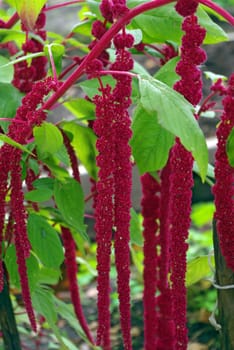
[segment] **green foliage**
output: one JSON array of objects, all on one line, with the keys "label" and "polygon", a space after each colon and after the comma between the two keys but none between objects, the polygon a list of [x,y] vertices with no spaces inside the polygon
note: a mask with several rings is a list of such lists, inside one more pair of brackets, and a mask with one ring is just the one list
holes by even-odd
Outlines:
[{"label": "green foliage", "polygon": [[15,3],[16,9],[22,21],[27,27],[27,28],[32,30],[39,14],[42,8],[45,4],[48,1],[44,0],[15,0]]},{"label": "green foliage", "polygon": [[80,184],[75,180],[71,178],[67,178],[62,182],[58,180],[55,180],[54,190],[54,194],[55,202],[60,212],[65,223],[70,226],[76,230],[81,234],[85,234],[84,215],[84,203],[83,192]]},{"label": "green foliage", "polygon": [[[165,129],[174,135],[180,138],[181,142],[187,150],[191,151],[193,156],[197,163],[199,168],[202,180],[204,181],[207,172],[208,160],[208,152],[204,136],[193,115],[194,111],[192,106],[186,101],[182,95],[173,90],[165,84],[155,79],[147,77],[139,77],[140,89],[140,101],[144,109],[149,113],[157,115],[158,123]],[[168,152],[168,144],[166,142],[167,148]]]}]

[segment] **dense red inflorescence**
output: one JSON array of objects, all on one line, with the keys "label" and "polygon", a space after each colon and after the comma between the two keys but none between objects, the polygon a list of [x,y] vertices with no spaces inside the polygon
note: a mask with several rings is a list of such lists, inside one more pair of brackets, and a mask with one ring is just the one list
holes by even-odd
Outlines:
[{"label": "dense red inflorescence", "polygon": [[[192,195],[191,189],[193,185],[192,169],[193,167],[193,156],[184,148],[179,139],[176,139],[176,143],[172,149],[170,157],[170,188],[169,217],[171,241],[171,256],[170,260],[171,274],[170,278],[171,284],[172,308],[175,327],[175,350],[186,350],[188,341],[186,323],[186,290],[185,286],[186,258],[188,232],[190,225],[191,199]],[[193,1],[189,1],[179,0],[176,5],[177,11],[185,17],[181,27],[185,33],[182,39],[181,54],[181,58],[176,67],[176,71],[181,77],[179,81],[175,83],[174,89],[182,94],[189,102],[195,106],[198,104],[202,96],[202,86],[201,73],[198,66],[206,60],[206,54],[200,47],[205,36],[206,31],[198,25],[197,18],[194,13],[197,7],[197,3]]]},{"label": "dense red inflorescence", "polygon": [[[1,210],[0,215],[0,223],[1,241],[4,226],[5,214],[5,199],[8,189],[8,177],[10,176],[10,183],[11,193],[10,202],[11,216],[14,221],[13,230],[13,235],[15,242],[18,267],[22,290],[22,294],[26,309],[33,329],[36,330],[36,325],[30,297],[25,260],[30,254],[30,244],[27,236],[26,221],[27,215],[24,206],[24,197],[22,189],[23,185],[21,175],[22,171],[20,163],[21,159],[22,151],[8,144],[4,144],[0,150],[0,206]],[[21,144],[26,144],[28,139],[32,136],[32,130],[35,125],[40,125],[46,117],[45,113],[41,108],[37,109],[38,105],[41,105],[45,96],[52,90],[56,90],[57,86],[51,78],[48,78],[44,81],[38,82],[34,84],[32,89],[22,100],[22,104],[17,110],[16,115],[9,127],[8,136]]]},{"label": "dense red inflorescence", "polygon": [[234,168],[230,165],[227,154],[227,140],[234,126],[234,73],[230,78],[226,96],[224,97],[223,102],[224,111],[222,115],[220,123],[217,130],[217,140],[218,138],[217,150],[215,156],[215,174],[216,182],[213,188],[213,192],[215,197],[215,206],[216,208],[215,217],[218,235],[222,253],[225,258],[227,265],[234,271],[234,255],[233,257],[234,241],[233,223],[234,213],[234,189],[233,185],[234,179]]},{"label": "dense red inflorescence", "polygon": [[[119,297],[120,320],[123,337],[124,349],[132,349],[130,330],[130,289],[129,285],[130,275],[129,232],[131,199],[131,164],[130,160],[131,152],[129,142],[131,137],[130,122],[128,111],[131,101],[131,78],[127,75],[117,73],[113,75],[117,82],[115,88],[101,86],[100,90],[102,94],[95,96],[94,101],[96,108],[96,118],[93,128],[98,137],[97,146],[99,153],[97,157],[97,164],[99,168],[98,179],[96,187],[97,194],[95,198],[95,215],[96,221],[95,226],[97,238],[97,264],[98,276],[97,280],[98,298],[98,314],[99,324],[97,332],[97,344],[102,346],[106,350],[111,349],[109,332],[110,328],[110,313],[109,309],[110,299],[110,259],[112,240],[114,238],[115,259],[117,272],[117,288]],[[127,49],[133,45],[134,39],[123,29],[122,33],[118,33],[113,40],[116,51],[116,61],[109,66],[112,71],[130,71],[133,67],[133,61]],[[104,0],[99,7],[104,18],[104,23],[98,21],[93,24],[92,31],[98,41],[105,32],[106,22],[112,22],[128,10],[124,1],[117,1],[111,2]],[[98,75],[98,70],[102,69],[101,65],[95,60],[88,68],[89,76]],[[100,56],[99,61],[105,65]],[[97,27],[102,31],[97,32]]]},{"label": "dense red inflorescence", "polygon": [[62,238],[65,251],[65,262],[68,280],[69,280],[69,287],[71,295],[71,298],[75,313],[80,324],[87,337],[92,344],[95,344],[86,321],[82,308],[79,289],[77,281],[77,274],[76,251],[76,246],[73,238],[71,233],[69,229],[65,227],[61,227],[62,234]]},{"label": "dense red inflorescence", "polygon": [[157,323],[156,298],[156,290],[158,286],[158,260],[159,250],[158,252],[159,238],[158,233],[159,227],[160,205],[160,193],[161,187],[157,180],[153,178],[150,174],[147,173],[141,177],[143,197],[141,203],[142,207],[143,223],[144,231],[143,229],[144,243],[143,249],[144,257],[144,268],[143,272],[144,288],[143,300],[144,314],[144,349],[147,350],[156,349]]}]

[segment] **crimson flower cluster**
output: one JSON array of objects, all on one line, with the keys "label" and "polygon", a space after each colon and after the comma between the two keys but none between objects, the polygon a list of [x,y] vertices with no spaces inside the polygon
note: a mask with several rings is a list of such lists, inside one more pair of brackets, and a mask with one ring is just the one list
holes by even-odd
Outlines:
[{"label": "crimson flower cluster", "polygon": [[[30,91],[34,82],[43,79],[46,75],[46,67],[47,61],[46,57],[43,56],[41,57],[32,58],[30,66],[25,60],[14,65],[15,72],[14,73],[14,78],[12,82],[14,86],[18,88],[21,91],[26,93]],[[22,26],[22,29],[26,31],[27,35],[25,36],[27,37],[26,41],[22,46],[22,50],[24,51],[24,55],[31,53],[43,52],[43,44],[39,41],[33,38],[29,39],[27,29]],[[45,26],[46,18],[45,12],[42,11],[39,15],[34,28],[34,34],[40,37],[42,41],[46,40],[46,31],[42,28]]]},{"label": "crimson flower cluster", "polygon": [[[5,198],[8,191],[8,181],[10,177],[10,187],[11,191],[10,202],[10,214],[9,219],[14,222],[12,230],[13,235],[12,239],[15,243],[19,275],[22,289],[22,294],[25,305],[33,330],[36,330],[36,323],[31,301],[27,276],[26,261],[25,259],[30,256],[30,243],[27,236],[26,221],[27,215],[24,206],[24,196],[22,188],[22,182],[21,175],[22,171],[20,163],[21,161],[22,151],[8,144],[4,144],[0,150],[0,208],[0,221],[1,243],[3,239],[3,233],[5,218]],[[52,90],[56,90],[57,86],[53,79],[49,78],[44,81],[38,82],[34,84],[32,89],[22,100],[22,104],[18,109],[15,117],[9,127],[8,136],[12,139],[21,144],[26,144],[28,139],[32,136],[32,130],[35,125],[40,125],[46,117],[45,113],[41,108],[37,109],[42,103],[45,96]],[[2,289],[3,285],[2,262],[1,263],[1,273],[0,280]]]},{"label": "crimson flower cluster", "polygon": [[[179,139],[176,139],[176,142],[171,151],[169,162],[170,172],[167,176],[170,185],[170,189],[168,209],[168,223],[170,228],[169,237],[171,253],[169,263],[171,275],[170,278],[171,286],[167,287],[165,284],[161,286],[161,295],[159,301],[160,309],[165,311],[165,294],[168,297],[172,312],[172,320],[170,316],[164,326],[167,325],[171,335],[172,348],[179,350],[183,350],[187,349],[186,307],[186,292],[185,283],[187,240],[190,223],[191,201],[192,194],[191,189],[193,185],[193,179],[192,175],[193,161],[192,155],[184,148]],[[195,106],[198,104],[202,96],[202,86],[201,73],[198,66],[206,60],[206,54],[200,47],[205,36],[205,30],[199,26],[195,12],[198,4],[193,0],[189,1],[179,0],[176,5],[176,9],[181,15],[185,17],[182,24],[182,28],[185,33],[182,38],[181,54],[181,58],[176,67],[176,71],[181,77],[179,81],[175,83],[174,89],[183,95],[189,102]],[[163,349],[163,341],[165,344],[165,339],[159,339],[159,343]],[[161,328],[162,326],[162,316],[161,318]],[[172,338],[175,333],[174,341]]]},{"label": "crimson flower cluster", "polygon": [[143,223],[144,231],[143,229],[144,243],[143,249],[144,255],[144,268],[143,272],[144,286],[143,304],[144,308],[144,333],[145,343],[144,348],[147,350],[156,349],[157,320],[156,301],[156,294],[158,279],[158,270],[159,260],[157,247],[159,244],[158,228],[159,230],[160,204],[160,193],[161,187],[157,180],[153,178],[150,174],[147,173],[141,177],[143,197],[141,203],[142,207]]},{"label": "crimson flower cluster", "polygon": [[234,189],[233,185],[234,175],[234,169],[229,163],[226,150],[228,137],[234,126],[234,73],[230,78],[226,96],[223,100],[224,111],[222,115],[220,123],[217,130],[217,140],[218,138],[217,150],[215,156],[215,172],[216,182],[213,187],[213,191],[215,198],[215,204],[216,208],[215,217],[218,235],[222,253],[225,258],[227,265],[234,271],[234,258],[233,254],[234,244],[233,219],[234,215]]},{"label": "crimson flower cluster", "polygon": [[[134,38],[123,30],[112,39],[116,50],[116,61],[109,66],[112,71],[117,71],[113,76],[116,80],[116,85],[113,89],[109,86],[103,87],[101,83],[100,94],[94,97],[94,102],[96,106],[96,118],[93,128],[98,137],[97,146],[99,153],[97,157],[97,164],[99,168],[98,181],[96,186],[95,207],[97,247],[97,264],[98,276],[97,280],[98,298],[98,317],[99,323],[97,333],[97,344],[103,346],[103,350],[109,350],[111,346],[109,333],[110,325],[110,313],[109,309],[110,303],[110,258],[113,235],[114,241],[115,257],[117,273],[117,288],[119,296],[120,321],[122,330],[124,347],[126,350],[132,348],[130,332],[130,291],[129,282],[130,276],[129,235],[131,183],[132,179],[130,158],[131,152],[129,142],[131,137],[130,122],[128,111],[131,101],[131,78],[126,74],[118,74],[118,71],[126,72],[133,68],[133,61],[127,49],[133,45]],[[93,33],[97,39],[105,33],[105,21],[111,22],[127,10],[125,2],[116,0],[112,3],[104,0],[99,7],[105,20],[104,24],[96,21],[93,26]],[[88,67],[89,73],[93,68],[96,72],[101,69],[103,62],[99,67],[97,60]],[[100,27],[100,32],[96,30]]]}]

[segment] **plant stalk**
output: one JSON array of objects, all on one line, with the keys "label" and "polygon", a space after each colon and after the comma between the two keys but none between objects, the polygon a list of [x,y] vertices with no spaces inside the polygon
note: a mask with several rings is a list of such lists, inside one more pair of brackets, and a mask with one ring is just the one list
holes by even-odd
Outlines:
[{"label": "plant stalk", "polygon": [[19,335],[17,327],[13,308],[12,303],[10,297],[8,282],[6,276],[6,272],[4,268],[4,287],[1,293],[0,294],[0,328],[1,328],[4,345],[4,349],[7,350],[21,350],[21,347]]}]

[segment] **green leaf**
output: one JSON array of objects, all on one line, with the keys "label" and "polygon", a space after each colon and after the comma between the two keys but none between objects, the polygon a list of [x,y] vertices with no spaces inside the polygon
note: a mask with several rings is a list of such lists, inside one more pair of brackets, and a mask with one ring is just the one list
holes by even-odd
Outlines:
[{"label": "green leaf", "polygon": [[132,207],[131,209],[131,214],[130,227],[130,231],[131,243],[135,244],[139,246],[143,246],[143,245],[142,227],[139,216]]},{"label": "green leaf", "polygon": [[49,323],[56,323],[58,316],[57,318],[57,313],[55,309],[52,290],[48,288],[43,288],[38,286],[32,295],[32,300],[33,306],[38,313],[44,316]]},{"label": "green leaf", "polygon": [[222,42],[230,40],[229,39],[227,33],[218,25],[214,22],[211,19],[204,9],[200,6],[199,5],[197,12],[199,23],[202,27],[206,29],[206,36],[204,40],[204,44],[214,44]]},{"label": "green leaf", "polygon": [[54,182],[56,181],[52,178],[46,177],[37,179],[33,182],[33,186],[38,189],[43,189],[48,190],[48,189],[53,191],[54,187]]},{"label": "green leaf", "polygon": [[55,307],[54,299],[52,290],[48,288],[43,288],[39,286],[38,287],[34,292],[32,295],[32,300],[33,306],[38,313],[45,317],[50,327],[61,344],[61,350],[68,350],[70,349],[66,346],[60,333],[61,331],[56,325],[56,324],[58,317],[57,311]]},{"label": "green leaf", "polygon": [[180,78],[178,74],[175,71],[176,66],[180,59],[179,57],[174,57],[165,64],[157,71],[155,75],[154,74],[155,79],[159,80],[164,83],[170,87],[174,87],[173,86],[177,80],[178,81]]},{"label": "green leaf", "polygon": [[[93,78],[95,79],[86,80],[80,83],[79,85],[88,97],[92,99],[95,95],[100,95],[101,93],[99,90],[100,86],[99,81],[97,78]],[[109,85],[112,87],[114,87],[116,83],[115,79],[113,77],[109,76],[103,76],[101,79],[104,86],[108,84]]]},{"label": "green leaf", "polygon": [[234,129],[233,127],[228,137],[226,145],[226,150],[228,158],[229,163],[233,168],[234,166]]},{"label": "green leaf", "polygon": [[96,155],[97,154],[96,147],[96,136],[92,130],[88,127],[82,126],[73,122],[69,122],[62,125],[63,130],[72,134],[73,138],[71,143],[75,151],[77,156],[81,162],[87,170],[90,176],[95,179],[97,178]]},{"label": "green leaf", "polygon": [[85,230],[84,223],[84,198],[82,189],[80,184],[75,180],[70,178],[66,178],[63,182],[56,180],[54,188],[54,195],[56,204],[65,222],[70,225],[78,231],[81,232]]},{"label": "green leaf", "polygon": [[55,153],[62,147],[63,143],[63,139],[62,135],[60,131],[56,126],[51,123],[45,122],[40,126],[36,126],[33,130],[33,134],[35,139],[36,146],[41,158],[46,158],[49,156],[47,155],[52,155]]},{"label": "green leaf", "polygon": [[93,103],[82,98],[76,98],[63,103],[64,107],[68,109],[73,115],[79,119],[86,120],[94,120],[95,118],[95,107]]},{"label": "green leaf", "polygon": [[54,228],[50,226],[46,220],[42,217],[36,214],[30,214],[28,220],[28,233],[31,244],[33,250],[36,254],[43,265],[50,268],[59,268],[64,259],[63,250],[62,245],[57,232]]},{"label": "green leaf", "polygon": [[35,189],[37,190],[33,190],[26,193],[25,194],[24,196],[26,200],[36,202],[44,202],[50,200],[53,194],[53,190],[45,189]]},{"label": "green leaf", "polygon": [[209,264],[209,256],[205,255],[206,256],[199,256],[192,260],[187,263],[186,280],[186,287],[188,287],[204,278],[205,278],[213,274],[211,267],[215,267],[214,266],[214,256],[210,256],[210,262],[211,266]]},{"label": "green leaf", "polygon": [[6,135],[4,134],[0,134],[0,141],[1,141],[21,150],[22,151],[34,156],[33,153],[30,152],[27,147],[24,146],[15,141]]},{"label": "green leaf", "polygon": [[38,16],[46,2],[46,0],[15,0],[15,5],[20,18],[22,22],[29,30],[33,30],[35,24]]},{"label": "green leaf", "polygon": [[40,266],[39,274],[38,276],[38,280],[40,284],[54,285],[57,284],[61,276],[61,271],[56,269],[50,268],[44,266]]},{"label": "green leaf", "polygon": [[[6,83],[0,83],[0,104],[1,118],[12,118],[15,116],[17,108],[20,106],[22,97],[23,95],[19,92],[20,91],[10,84]],[[0,125],[3,129],[6,133],[8,128],[9,123],[5,121],[0,121]]]},{"label": "green leaf", "polygon": [[[134,18],[128,28],[135,29],[141,29],[143,36],[143,43],[164,43],[168,41],[172,41],[179,44],[183,35],[183,31],[181,30],[182,18],[175,10],[174,3],[170,3],[161,7],[148,11]],[[229,40],[228,39],[228,35],[223,31],[223,29],[213,22],[204,10],[199,6],[197,13],[199,20],[200,25],[206,29],[206,36],[203,44],[213,44]],[[134,7],[144,2],[144,0],[133,0],[129,2],[129,6]]]},{"label": "green leaf", "polygon": [[82,35],[90,37],[91,35],[91,31],[93,20],[88,19],[80,22],[73,27],[72,30],[73,33],[77,33]]},{"label": "green leaf", "polygon": [[[13,66],[5,66],[3,65],[6,65],[9,61],[8,59],[3,56],[0,56],[0,69],[1,74],[0,75],[0,82],[3,83],[11,83],[12,80],[14,75],[14,70]],[[1,67],[1,66],[4,66],[5,67]]]},{"label": "green leaf", "polygon": [[55,65],[56,71],[58,75],[61,73],[62,69],[62,59],[65,52],[65,49],[63,45],[56,43],[51,43],[53,44],[49,44],[45,45],[44,50],[45,53],[51,65],[51,57],[52,55],[53,59]]},{"label": "green leaf", "polygon": [[164,128],[179,138],[186,149],[191,152],[198,165],[202,180],[205,181],[208,163],[208,152],[205,138],[193,114],[194,110],[193,106],[180,94],[169,87],[165,84],[155,79],[151,79],[148,77],[140,77],[139,80],[140,85],[141,103],[146,110],[150,112],[157,112],[158,123]]},{"label": "green leaf", "polygon": [[130,144],[132,148],[133,155],[138,167],[141,174],[148,172],[152,172],[160,169],[164,167],[167,161],[169,151],[172,146],[174,142],[174,138],[173,134],[169,132],[159,124],[156,110],[150,111],[139,105],[134,113],[134,118],[132,127],[133,135]]},{"label": "green leaf", "polygon": [[[15,286],[16,288],[20,288],[20,282],[16,254],[16,250],[14,245],[12,244],[7,248],[4,260],[7,270],[10,276],[11,285]],[[37,280],[38,282],[39,269],[39,265],[37,260],[33,254],[30,254],[30,257],[26,259],[27,272],[30,290],[32,291],[36,288]]]},{"label": "green leaf", "polygon": [[205,226],[206,225],[211,223],[214,215],[215,207],[214,203],[213,202],[209,202],[207,203],[200,203],[193,205],[191,216],[191,218],[193,222],[194,225],[201,228]]}]

